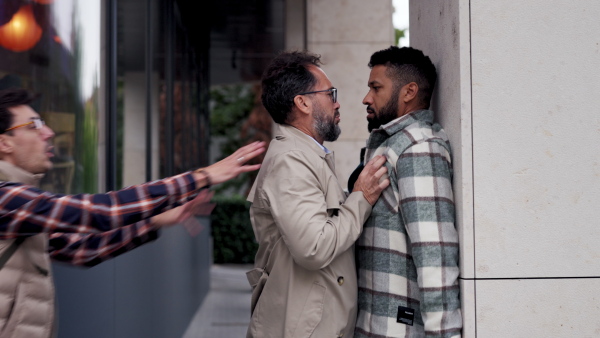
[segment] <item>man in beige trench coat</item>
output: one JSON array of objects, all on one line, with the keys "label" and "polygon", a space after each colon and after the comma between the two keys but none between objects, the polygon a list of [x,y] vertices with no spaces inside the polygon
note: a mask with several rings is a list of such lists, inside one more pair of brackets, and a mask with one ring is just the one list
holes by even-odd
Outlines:
[{"label": "man in beige trench coat", "polygon": [[357,312],[357,285],[353,244],[361,233],[363,225],[382,190],[389,185],[384,156],[375,157],[368,163],[355,184],[352,192],[347,197],[335,175],[333,153],[323,146],[323,141],[335,141],[341,132],[338,125],[340,118],[336,89],[320,67],[320,57],[306,52],[282,52],[267,67],[262,80],[262,102],[276,123],[276,129],[257,178],[247,198],[252,203],[250,214],[259,248],[255,260],[255,268],[247,273],[248,279],[253,288],[251,321],[246,337],[274,338],[291,337],[348,337],[353,333]]}]

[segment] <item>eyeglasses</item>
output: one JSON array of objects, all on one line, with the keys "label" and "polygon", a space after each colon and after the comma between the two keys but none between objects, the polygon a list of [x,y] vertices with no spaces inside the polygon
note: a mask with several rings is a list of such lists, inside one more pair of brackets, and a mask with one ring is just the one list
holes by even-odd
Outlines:
[{"label": "eyeglasses", "polygon": [[299,95],[303,95],[316,93],[327,92],[331,92],[330,96],[331,95],[333,103],[336,103],[337,101],[337,88],[331,88],[331,89],[315,91],[306,92],[298,94]]},{"label": "eyeglasses", "polygon": [[32,118],[31,121],[15,126],[9,128],[4,131],[5,132],[6,132],[22,127],[30,125],[34,125],[32,129],[41,130],[45,124],[44,120],[40,118]]}]

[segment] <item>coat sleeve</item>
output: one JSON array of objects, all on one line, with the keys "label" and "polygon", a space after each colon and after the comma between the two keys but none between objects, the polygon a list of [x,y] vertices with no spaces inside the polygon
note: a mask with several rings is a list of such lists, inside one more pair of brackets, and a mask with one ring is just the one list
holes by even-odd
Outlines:
[{"label": "coat sleeve", "polygon": [[371,206],[360,192],[351,193],[344,202],[344,193],[333,174],[327,175],[329,168],[323,159],[309,158],[300,151],[292,151],[278,155],[263,185],[270,209],[278,228],[296,263],[307,269],[316,270],[326,267],[337,257],[352,247],[362,230],[363,225],[371,211]]},{"label": "coat sleeve", "polygon": [[421,142],[410,147],[402,153],[397,162],[398,184],[400,199],[399,207],[404,220],[409,238],[413,259],[417,269],[419,290],[421,294],[421,302],[420,307],[423,318],[426,335],[438,337],[459,337],[462,324],[460,308],[458,277],[459,273],[458,259],[459,255],[458,235],[454,225],[455,213],[452,190],[450,157],[446,149],[436,142]]}]

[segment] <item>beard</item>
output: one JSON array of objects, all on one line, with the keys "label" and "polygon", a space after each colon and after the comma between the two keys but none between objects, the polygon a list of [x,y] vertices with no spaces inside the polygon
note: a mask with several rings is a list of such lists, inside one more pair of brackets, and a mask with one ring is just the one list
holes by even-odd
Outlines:
[{"label": "beard", "polygon": [[330,117],[319,104],[315,104],[314,123],[314,128],[316,133],[325,141],[332,142],[338,139],[341,133],[341,129],[338,124],[335,123],[335,117],[339,115],[339,111],[336,109],[334,116]]},{"label": "beard", "polygon": [[370,132],[374,129],[381,127],[381,126],[390,122],[398,117],[398,106],[399,94],[401,87],[393,90],[392,94],[385,106],[381,108],[379,112],[376,112],[371,106],[367,106],[367,113],[373,113],[374,118],[368,119],[368,131]]}]

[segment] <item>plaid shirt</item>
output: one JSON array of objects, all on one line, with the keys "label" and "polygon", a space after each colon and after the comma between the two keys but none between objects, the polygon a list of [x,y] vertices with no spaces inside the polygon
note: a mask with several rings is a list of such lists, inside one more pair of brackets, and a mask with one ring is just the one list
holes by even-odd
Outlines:
[{"label": "plaid shirt", "polygon": [[58,195],[42,191],[31,186],[12,182],[0,182],[0,239],[7,239],[25,235],[29,236],[39,233],[50,233],[49,248],[50,254],[53,259],[79,265],[93,266],[107,259],[132,249],[157,238],[157,231],[145,219],[190,200],[198,194],[192,173],[185,173],[173,177],[127,188],[119,191],[102,194]]},{"label": "plaid shirt", "polygon": [[[419,110],[394,120],[378,129],[373,130],[367,142],[366,161],[379,154],[385,154],[388,160],[386,164],[391,184],[383,193],[375,205],[358,241],[357,256],[359,291],[359,313],[354,337],[460,337],[462,324],[459,295],[458,235],[454,225],[454,206],[451,182],[452,178],[451,154],[447,137],[439,125],[433,123],[433,111]],[[398,305],[414,309],[414,325],[410,326],[397,322]]]},{"label": "plaid shirt", "polygon": [[146,243],[156,240],[158,237],[158,230],[153,227],[149,221],[142,221],[136,223],[101,233],[53,233],[49,235],[49,241],[48,252],[53,260],[64,262],[74,265],[92,267],[102,262],[138,247]]}]

